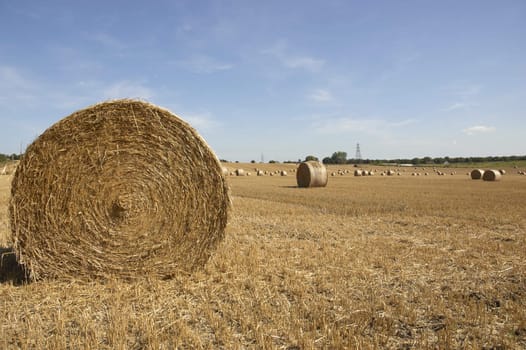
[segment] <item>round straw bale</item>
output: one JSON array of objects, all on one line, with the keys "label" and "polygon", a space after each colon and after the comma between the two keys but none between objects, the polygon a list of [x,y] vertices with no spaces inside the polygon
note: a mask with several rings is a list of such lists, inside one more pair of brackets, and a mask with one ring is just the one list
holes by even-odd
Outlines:
[{"label": "round straw bale", "polygon": [[288,171],[282,170],[280,174],[282,176],[287,176],[288,175],[287,172]]},{"label": "round straw bale", "polygon": [[354,176],[362,176],[363,173],[362,170],[358,169],[357,168],[354,172]]},{"label": "round straw bale", "polygon": [[236,176],[245,176],[246,174],[244,170],[245,169],[236,169],[235,172]]},{"label": "round straw bale", "polygon": [[499,170],[499,171],[501,175],[505,175],[506,174],[506,170],[502,169]]},{"label": "round straw bale", "polygon": [[257,176],[264,176],[264,171],[262,170],[258,170],[257,172]]},{"label": "round straw bale", "polygon": [[223,238],[230,202],[228,188],[220,163],[213,152],[195,130],[180,118],[166,110],[146,102],[131,100],[117,100],[98,104],[76,112],[51,126],[28,147],[13,178],[9,211],[15,251],[19,262],[28,270],[31,278],[88,279],[101,278],[105,279],[170,278],[179,274],[187,274],[203,266]]},{"label": "round straw bale", "polygon": [[225,177],[226,176],[230,173],[229,172],[228,168],[223,166],[222,169],[222,173]]},{"label": "round straw bale", "polygon": [[496,181],[500,180],[501,176],[501,173],[497,170],[487,170],[483,172],[483,177],[482,177],[484,181]]},{"label": "round straw bale", "polygon": [[[296,176],[298,187],[326,187],[328,180],[328,174],[325,165],[317,161],[312,160],[312,161],[301,162],[297,169]],[[337,175],[333,172],[331,176]]]},{"label": "round straw bale", "polygon": [[482,178],[482,176],[484,172],[484,170],[480,169],[475,169],[471,171],[471,179],[477,180]]}]

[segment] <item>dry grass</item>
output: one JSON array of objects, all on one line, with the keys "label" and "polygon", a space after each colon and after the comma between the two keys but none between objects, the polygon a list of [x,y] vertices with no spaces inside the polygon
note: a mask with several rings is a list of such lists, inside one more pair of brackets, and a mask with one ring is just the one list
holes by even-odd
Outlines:
[{"label": "dry grass", "polygon": [[[501,182],[470,181],[469,176],[447,176],[411,177],[410,172],[398,177],[332,177],[325,188],[298,189],[294,177],[229,177],[234,204],[225,239],[204,269],[187,278],[180,277],[166,281],[119,282],[97,283],[49,281],[16,286],[9,283],[0,284],[3,323],[0,329],[0,348],[106,349],[245,348],[286,349],[335,348],[364,349],[386,348],[395,349],[524,349],[526,344],[526,177],[517,175],[504,176]],[[6,217],[8,190],[7,177],[0,177],[0,242],[8,245]]]}]

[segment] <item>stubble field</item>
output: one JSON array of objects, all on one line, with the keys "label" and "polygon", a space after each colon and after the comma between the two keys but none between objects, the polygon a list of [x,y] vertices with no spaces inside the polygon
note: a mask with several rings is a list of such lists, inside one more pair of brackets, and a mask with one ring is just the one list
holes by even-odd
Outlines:
[{"label": "stubble field", "polygon": [[[295,176],[229,177],[233,202],[225,239],[202,271],[166,281],[144,279],[136,282],[43,281],[17,285],[10,279],[0,284],[0,349],[192,349],[197,348],[252,349],[526,349],[526,177],[509,172],[500,182],[470,181],[465,169],[456,169],[457,175],[410,176],[410,168],[400,176],[355,177],[350,174],[330,178],[327,188],[296,189]],[[10,246],[7,210],[11,176],[0,176],[0,247]],[[266,170],[294,167],[264,164]],[[229,168],[242,167],[252,170],[254,165],[229,164]]]}]

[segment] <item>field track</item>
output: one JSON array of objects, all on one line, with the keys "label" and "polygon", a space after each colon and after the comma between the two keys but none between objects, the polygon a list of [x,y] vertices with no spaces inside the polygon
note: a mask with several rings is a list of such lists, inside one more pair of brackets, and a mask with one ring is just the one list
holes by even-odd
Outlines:
[{"label": "field track", "polygon": [[[200,348],[311,349],[315,348],[356,349],[526,349],[526,176],[520,176],[512,169],[498,182],[471,181],[466,173],[470,169],[455,169],[456,175],[411,176],[412,167],[398,176],[353,177],[352,173],[330,178],[326,188],[297,189],[293,165],[272,164],[226,164],[230,171],[240,167],[252,172],[252,176],[230,177],[233,205],[225,240],[203,270],[189,277],[180,277],[167,281],[148,280],[132,283],[118,282],[44,281],[15,286],[11,280],[0,284],[1,321],[0,326],[0,349],[61,349],[151,349]],[[10,246],[7,212],[10,176],[0,176],[0,247]],[[267,170],[287,169],[289,176],[255,176],[254,166]],[[337,171],[338,167],[332,165],[328,172]]]}]

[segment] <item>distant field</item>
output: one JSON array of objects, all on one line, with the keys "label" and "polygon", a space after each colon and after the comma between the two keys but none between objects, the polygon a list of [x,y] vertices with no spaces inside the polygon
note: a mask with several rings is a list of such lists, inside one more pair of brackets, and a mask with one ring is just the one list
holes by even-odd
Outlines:
[{"label": "distant field", "polygon": [[[225,164],[231,172],[239,167],[253,173],[247,177],[228,177],[233,197],[233,206],[225,240],[203,270],[191,276],[167,281],[147,280],[135,283],[113,282],[47,281],[18,286],[8,282],[0,284],[1,312],[0,349],[30,348],[131,349],[220,348],[295,349],[525,349],[526,345],[526,178],[513,172],[513,166],[503,167],[510,171],[498,182],[471,181],[466,174],[472,167],[456,169],[456,175],[436,176],[428,166],[429,176],[411,176],[414,171],[424,172],[421,167],[402,169],[400,176],[355,177],[349,174],[330,177],[327,188],[297,189],[293,164]],[[10,245],[7,215],[10,176],[0,176],[0,246]],[[255,168],[271,171],[286,170],[290,176],[255,176]],[[329,173],[354,167],[329,165]],[[387,167],[364,166],[381,172]]]}]

